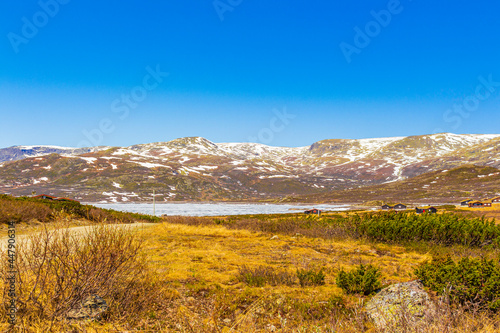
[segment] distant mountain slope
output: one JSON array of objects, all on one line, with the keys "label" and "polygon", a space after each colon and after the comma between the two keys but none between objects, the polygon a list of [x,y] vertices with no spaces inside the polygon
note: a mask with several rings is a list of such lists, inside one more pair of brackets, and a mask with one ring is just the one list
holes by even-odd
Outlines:
[{"label": "distant mountain slope", "polygon": [[389,202],[416,202],[431,203],[456,202],[460,199],[472,198],[477,199],[489,198],[500,196],[500,169],[484,166],[465,165],[451,170],[433,171],[408,179],[374,186],[370,186],[344,191],[340,191],[310,195],[292,198],[288,198],[289,201],[324,202],[354,202],[361,203],[375,200]]},{"label": "distant mountain slope", "polygon": [[433,171],[454,168],[470,164],[500,168],[500,135],[458,135],[446,133],[431,135],[390,138],[351,140],[326,140],[317,142],[310,146],[297,148],[273,147],[255,143],[215,143],[200,137],[183,138],[165,142],[136,145],[128,147],[68,148],[43,146],[35,147],[13,147],[0,150],[4,162],[0,164],[0,193],[29,194],[32,190],[70,196],[81,200],[119,202],[151,200],[151,191],[156,190],[158,200],[255,200],[271,199],[283,200],[287,197],[298,197],[388,183],[415,177]]},{"label": "distant mountain slope", "polygon": [[0,149],[0,162],[20,160],[25,158],[43,156],[55,153],[58,154],[77,155],[105,149],[105,147],[87,148],[72,148],[53,146],[42,146],[17,146],[6,148]]}]

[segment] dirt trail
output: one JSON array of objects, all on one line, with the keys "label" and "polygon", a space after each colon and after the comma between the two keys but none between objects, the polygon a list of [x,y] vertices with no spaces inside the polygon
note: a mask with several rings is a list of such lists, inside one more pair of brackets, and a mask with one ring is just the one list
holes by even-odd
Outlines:
[{"label": "dirt trail", "polygon": [[[124,228],[138,229],[140,231],[146,228],[156,225],[155,223],[134,223],[130,224],[116,224],[106,225],[107,227]],[[68,228],[72,234],[83,235],[89,232],[96,227],[101,225],[88,226],[72,227]],[[0,238],[0,248],[2,252],[6,251],[8,242],[8,237],[6,235]],[[16,235],[16,244],[32,235],[33,233],[27,233],[20,235]],[[57,230],[66,230],[66,228],[56,229]],[[38,231],[34,233],[40,233],[43,231]]]}]

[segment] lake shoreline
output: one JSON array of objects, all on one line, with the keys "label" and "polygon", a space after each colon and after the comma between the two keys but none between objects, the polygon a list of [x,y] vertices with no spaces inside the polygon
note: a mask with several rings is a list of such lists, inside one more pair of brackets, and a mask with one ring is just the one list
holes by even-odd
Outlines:
[{"label": "lake shoreline", "polygon": [[353,206],[345,204],[340,205],[318,204],[280,204],[258,203],[195,203],[189,202],[187,203],[156,203],[153,207],[153,203],[141,203],[137,204],[129,203],[92,203],[97,207],[107,209],[160,216],[164,215],[171,216],[215,216],[238,215],[271,214],[291,214],[301,212],[314,208],[325,211],[346,211],[351,210]]}]

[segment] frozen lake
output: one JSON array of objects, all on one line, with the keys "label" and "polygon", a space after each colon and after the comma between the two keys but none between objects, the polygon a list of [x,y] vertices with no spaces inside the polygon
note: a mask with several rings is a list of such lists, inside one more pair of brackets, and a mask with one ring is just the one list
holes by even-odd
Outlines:
[{"label": "frozen lake", "polygon": [[[350,205],[330,205],[326,204],[310,205],[274,204],[221,203],[158,203],[156,206],[156,215],[160,216],[164,214],[168,215],[197,216],[243,215],[254,214],[297,213],[309,209],[316,208],[325,211],[333,211],[348,210]],[[142,204],[92,204],[98,207],[108,209],[153,215],[153,204],[140,203]]]}]

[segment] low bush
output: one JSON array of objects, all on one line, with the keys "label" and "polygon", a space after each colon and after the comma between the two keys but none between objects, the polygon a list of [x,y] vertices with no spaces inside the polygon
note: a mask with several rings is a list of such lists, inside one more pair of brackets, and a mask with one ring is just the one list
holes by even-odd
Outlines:
[{"label": "low bush", "polygon": [[317,269],[297,269],[296,274],[299,280],[299,282],[302,287],[307,286],[311,286],[324,285],[325,283],[325,275],[323,271],[323,269],[315,270]]},{"label": "low bush", "polygon": [[281,285],[292,285],[295,283],[295,279],[294,275],[289,272],[285,270],[277,270],[270,267],[263,266],[259,266],[255,268],[251,268],[247,266],[243,266],[239,268],[238,279],[239,281],[247,283],[250,286],[261,287],[267,284],[274,286]]},{"label": "low bush", "polygon": [[337,285],[347,294],[358,294],[369,295],[382,287],[380,280],[381,274],[379,271],[379,269],[371,265],[366,266],[361,264],[361,265],[349,272],[341,270],[337,276],[336,281]]},{"label": "low bush", "polygon": [[448,296],[451,302],[463,305],[475,305],[497,311],[500,307],[500,264],[492,260],[471,258],[463,258],[456,263],[449,257],[441,257],[422,264],[415,269],[415,274],[422,282],[426,286],[440,295]]},{"label": "low bush", "polygon": [[22,202],[10,200],[6,200],[0,197],[0,223],[17,222],[24,221],[37,220],[41,222],[45,222],[49,220],[53,211],[48,207],[40,203],[34,202]]},{"label": "low bush", "polygon": [[375,241],[394,242],[402,242],[423,241],[435,244],[448,246],[458,244],[473,247],[480,247],[489,246],[498,247],[500,244],[500,226],[496,225],[494,220],[488,220],[484,218],[472,218],[462,217],[453,213],[437,214],[424,214],[418,215],[414,213],[386,212],[381,213],[372,213],[352,216],[349,223],[359,236],[368,238]]}]

